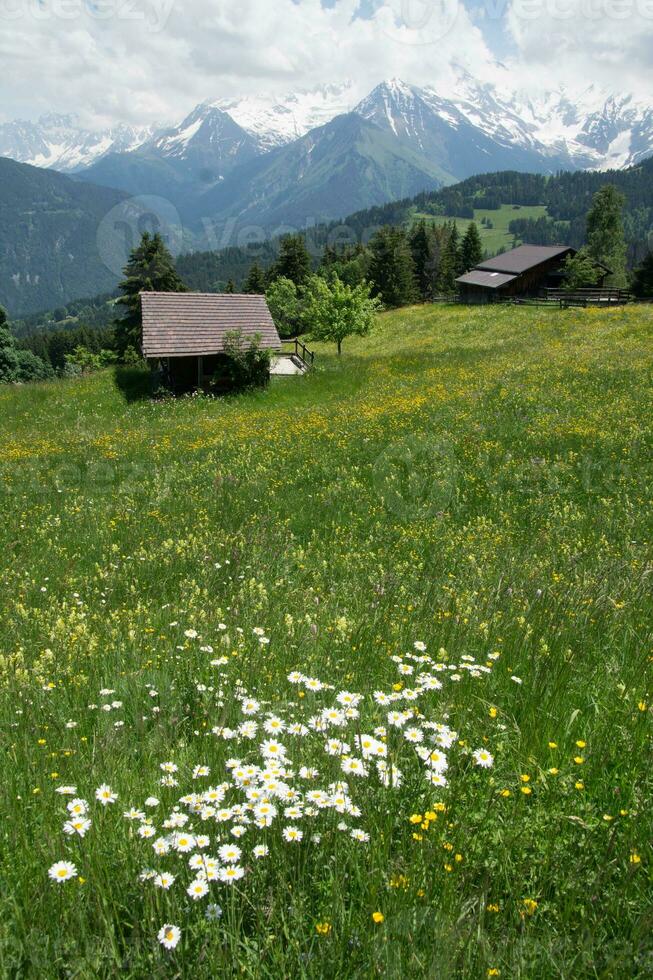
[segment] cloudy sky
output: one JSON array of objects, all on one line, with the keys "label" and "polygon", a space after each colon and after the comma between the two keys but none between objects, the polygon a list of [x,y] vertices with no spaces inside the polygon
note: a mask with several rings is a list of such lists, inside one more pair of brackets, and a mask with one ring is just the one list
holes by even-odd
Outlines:
[{"label": "cloudy sky", "polygon": [[543,84],[581,89],[592,83],[618,93],[629,91],[653,102],[653,0],[0,0],[0,121],[36,117],[47,111],[79,113],[83,124],[99,127],[114,122],[143,123],[176,121],[200,101],[265,91],[284,92],[352,79],[362,96],[383,78],[400,77],[412,83],[437,85],[445,92],[451,84],[451,62],[462,65],[481,78],[536,92]]}]

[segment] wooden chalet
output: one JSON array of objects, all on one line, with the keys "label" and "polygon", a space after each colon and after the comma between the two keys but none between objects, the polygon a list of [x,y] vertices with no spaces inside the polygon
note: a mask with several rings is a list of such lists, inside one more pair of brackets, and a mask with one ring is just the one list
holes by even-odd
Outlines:
[{"label": "wooden chalet", "polygon": [[259,336],[261,348],[277,352],[281,350],[281,341],[264,296],[257,295],[143,292],[141,296],[143,335],[142,345],[143,355],[153,369],[161,372],[168,386],[178,394],[205,388],[220,375],[226,363],[224,348],[226,334],[238,330],[246,341]]},{"label": "wooden chalet", "polygon": [[[477,267],[456,280],[463,300],[470,303],[484,303],[507,299],[536,297],[545,294],[547,290],[559,290],[564,284],[564,265],[567,257],[576,255],[576,250],[568,246],[536,246],[526,244],[480,263]],[[601,288],[610,270],[605,269],[598,277],[596,287]]]}]

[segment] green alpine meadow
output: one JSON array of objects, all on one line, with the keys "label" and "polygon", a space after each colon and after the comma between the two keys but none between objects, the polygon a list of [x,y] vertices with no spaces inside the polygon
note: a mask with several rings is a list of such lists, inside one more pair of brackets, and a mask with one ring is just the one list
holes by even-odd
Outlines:
[{"label": "green alpine meadow", "polygon": [[0,390],[0,650],[1,784],[0,975],[7,978],[404,978],[641,978],[653,976],[651,731],[653,696],[653,314],[651,306],[562,310],[522,306],[467,307],[442,303],[380,313],[369,336],[315,346],[315,368],[304,377],[274,379],[264,390],[226,397],[150,398],[148,372],[135,365]]}]

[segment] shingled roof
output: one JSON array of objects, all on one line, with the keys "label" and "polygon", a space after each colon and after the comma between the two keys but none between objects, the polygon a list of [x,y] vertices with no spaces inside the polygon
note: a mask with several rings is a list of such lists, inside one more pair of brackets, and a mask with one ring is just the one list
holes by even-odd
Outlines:
[{"label": "shingled roof", "polygon": [[143,353],[145,358],[206,356],[223,352],[225,335],[231,331],[240,330],[246,339],[260,334],[263,349],[281,350],[281,342],[264,296],[255,295],[142,292],[141,297],[143,329]]},{"label": "shingled roof", "polygon": [[504,286],[518,278],[516,275],[512,275],[478,269],[476,269],[456,279],[458,283],[469,285],[481,286],[495,289]]},{"label": "shingled roof", "polygon": [[567,253],[573,254],[575,250],[568,246],[539,246],[526,244],[518,247],[478,264],[477,269],[515,275],[521,274],[546,262],[555,257],[562,257]]}]

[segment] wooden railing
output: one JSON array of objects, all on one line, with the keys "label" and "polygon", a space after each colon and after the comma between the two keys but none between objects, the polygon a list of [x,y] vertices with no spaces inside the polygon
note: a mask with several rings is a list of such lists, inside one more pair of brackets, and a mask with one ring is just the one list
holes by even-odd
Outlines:
[{"label": "wooden railing", "polygon": [[624,305],[632,300],[631,294],[625,289],[609,288],[582,288],[571,291],[560,289],[546,289],[546,297],[548,301],[558,302],[562,307],[568,306],[611,305]]},{"label": "wooden railing", "polygon": [[290,353],[298,358],[308,367],[312,367],[314,363],[315,355],[298,337],[293,339],[287,339],[283,340],[284,349],[284,353],[289,353],[285,348],[288,344],[292,349]]}]

